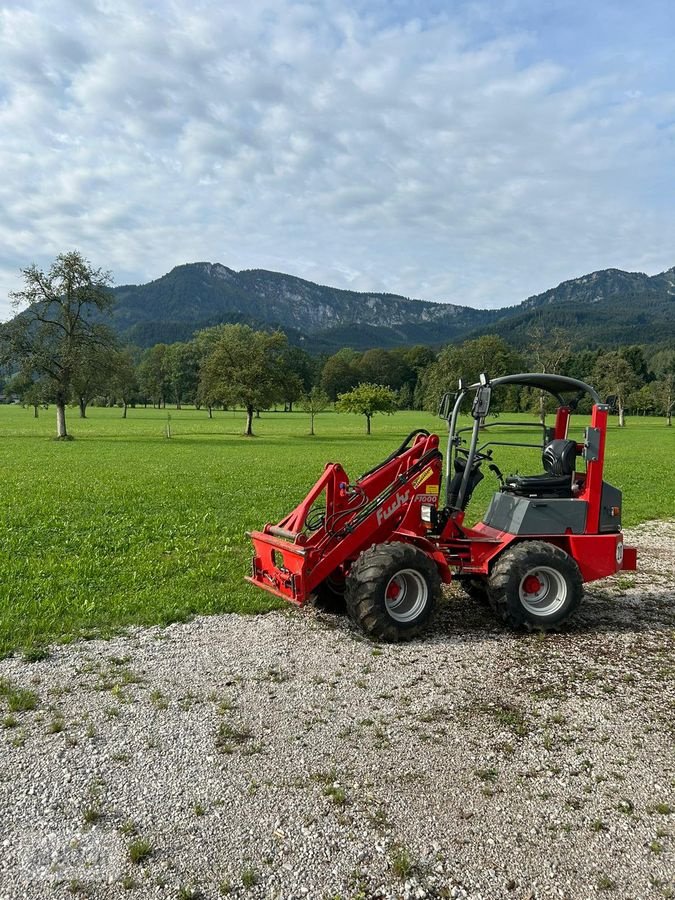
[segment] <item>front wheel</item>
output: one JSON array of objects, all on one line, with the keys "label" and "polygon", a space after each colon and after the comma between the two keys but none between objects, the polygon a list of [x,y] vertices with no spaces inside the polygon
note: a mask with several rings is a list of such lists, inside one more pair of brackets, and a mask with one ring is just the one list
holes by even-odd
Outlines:
[{"label": "front wheel", "polygon": [[418,635],[430,621],[440,594],[440,578],[436,564],[421,550],[410,544],[396,542],[376,545],[361,553],[351,568],[347,578],[345,598],[348,612],[352,618],[368,636],[376,640],[391,642],[410,639]]},{"label": "front wheel", "polygon": [[525,627],[529,630],[547,630],[559,626],[570,617],[580,604],[583,594],[582,578],[576,562],[561,548],[542,541],[525,541],[507,549],[497,561],[488,580],[488,599],[493,610],[500,620],[514,628]]}]

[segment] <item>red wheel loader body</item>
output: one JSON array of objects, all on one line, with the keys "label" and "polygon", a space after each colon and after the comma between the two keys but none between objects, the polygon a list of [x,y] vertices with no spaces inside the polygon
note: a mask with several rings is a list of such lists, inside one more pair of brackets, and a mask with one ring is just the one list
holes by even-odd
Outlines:
[{"label": "red wheel loader body", "polygon": [[[511,545],[525,541],[544,542],[565,552],[577,565],[584,583],[636,568],[637,550],[625,546],[621,529],[621,493],[602,479],[608,410],[591,387],[573,379],[530,373],[490,380],[485,376],[469,389],[460,384],[453,408],[446,396],[441,413],[449,422],[444,502],[440,499],[444,474],[438,436],[423,430],[414,431],[391,456],[352,483],[339,463],[328,463],[321,477],[300,504],[280,522],[250,533],[254,548],[250,582],[302,607],[327,579],[338,585],[344,582],[357,558],[371,546],[397,542],[414,545],[436,563],[442,582],[449,583],[455,576],[488,579],[493,565]],[[472,527],[464,525],[464,512],[473,488],[482,478],[480,463],[492,459],[492,446],[507,443],[489,440],[490,425],[485,424],[493,389],[510,383],[548,391],[559,400],[554,429],[543,429],[544,462],[551,460],[544,476],[503,478],[494,464],[490,466],[502,482],[482,520]],[[582,393],[589,392],[594,402],[583,442],[575,443],[567,439],[570,417]],[[473,426],[459,429],[459,412],[463,399],[472,390],[476,392],[472,408]],[[470,433],[469,448],[464,450],[462,432]],[[562,394],[575,391],[576,399],[567,402]]]}]

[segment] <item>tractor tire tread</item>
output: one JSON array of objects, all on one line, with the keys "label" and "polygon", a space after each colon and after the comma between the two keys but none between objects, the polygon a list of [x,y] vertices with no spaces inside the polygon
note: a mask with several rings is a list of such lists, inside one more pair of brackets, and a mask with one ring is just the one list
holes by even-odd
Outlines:
[{"label": "tractor tire tread", "polygon": [[[413,545],[400,542],[374,545],[362,552],[352,565],[349,573],[345,595],[347,610],[351,617],[367,635],[373,639],[385,642],[396,642],[400,640],[409,640],[419,635],[426,627],[433,613],[434,606],[440,594],[440,578],[436,564],[421,550]],[[415,567],[424,572],[431,592],[428,607],[420,621],[402,627],[390,617],[377,597],[378,589],[383,589],[383,584],[397,568]]]},{"label": "tractor tire tread", "polygon": [[[517,543],[506,550],[497,560],[488,579],[488,602],[497,619],[508,626],[515,629],[524,628],[529,631],[540,630],[553,630],[562,624],[576,611],[583,597],[583,581],[576,562],[561,548],[545,541],[535,540],[528,540]],[[527,611],[514,599],[514,584],[516,580],[520,581],[518,574],[537,564],[556,565],[568,580],[569,598],[565,606],[553,621],[537,621],[527,615]]]}]

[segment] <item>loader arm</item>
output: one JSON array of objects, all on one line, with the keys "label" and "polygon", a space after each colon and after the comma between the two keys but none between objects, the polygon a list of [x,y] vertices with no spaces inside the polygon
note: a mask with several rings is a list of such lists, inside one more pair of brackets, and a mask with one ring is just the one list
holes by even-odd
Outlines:
[{"label": "loader arm", "polygon": [[425,529],[421,522],[421,504],[437,507],[442,469],[442,457],[438,449],[438,437],[424,432],[414,432],[409,436],[410,446],[401,445],[400,449],[352,484],[341,465],[328,463],[322,475],[300,504],[277,524],[267,524],[262,530],[248,533],[255,547],[250,582],[297,605],[304,605],[323,580],[337,570],[345,571],[361,552],[373,544],[389,541],[400,526],[423,536]]}]

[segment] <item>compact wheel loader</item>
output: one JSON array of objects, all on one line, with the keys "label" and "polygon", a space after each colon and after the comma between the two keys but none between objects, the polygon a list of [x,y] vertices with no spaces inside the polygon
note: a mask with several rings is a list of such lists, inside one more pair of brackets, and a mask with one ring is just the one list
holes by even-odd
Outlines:
[{"label": "compact wheel loader", "polygon": [[[430,621],[444,584],[457,580],[472,598],[487,601],[499,620],[511,627],[542,630],[556,629],[572,615],[581,602],[584,583],[637,567],[637,550],[624,545],[621,523],[621,491],[602,480],[608,410],[593,387],[570,377],[528,373],[481,380],[443,398],[439,415],[449,423],[444,473],[438,436],[423,429],[414,430],[392,454],[352,483],[339,463],[330,463],[303,501],[280,522],[251,533],[254,551],[250,582],[301,607],[313,598],[328,601],[344,598],[348,612],[368,636],[379,641],[406,640],[418,635]],[[558,402],[554,427],[542,427],[542,445],[490,439],[491,430],[496,424],[532,429],[532,423],[510,422],[486,423],[495,389],[517,385],[549,393]],[[494,446],[542,447],[543,474],[503,476],[491,458]],[[482,520],[471,527],[464,524],[466,506],[482,478],[485,463],[500,483]],[[582,443],[567,438],[571,414],[586,394],[592,400],[592,410]],[[460,428],[460,412],[470,395],[472,425]]]}]

